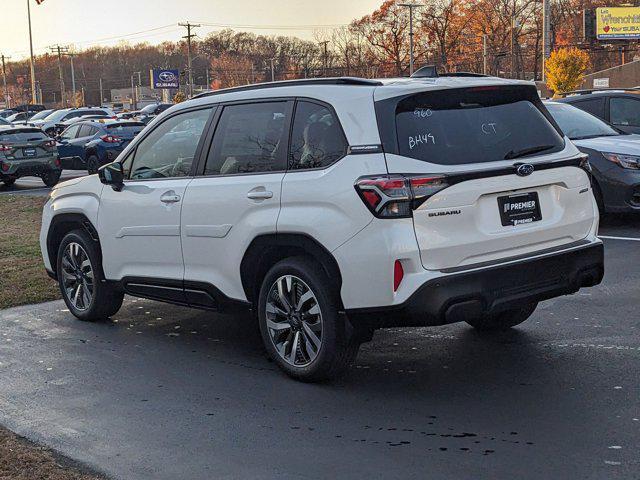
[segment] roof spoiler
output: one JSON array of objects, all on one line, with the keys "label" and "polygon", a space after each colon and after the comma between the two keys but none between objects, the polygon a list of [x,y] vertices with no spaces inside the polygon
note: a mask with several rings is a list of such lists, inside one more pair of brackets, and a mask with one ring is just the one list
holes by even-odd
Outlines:
[{"label": "roof spoiler", "polygon": [[416,71],[411,75],[411,78],[427,78],[450,77],[487,77],[487,75],[471,72],[450,72],[438,73],[436,65],[428,65],[422,67]]}]

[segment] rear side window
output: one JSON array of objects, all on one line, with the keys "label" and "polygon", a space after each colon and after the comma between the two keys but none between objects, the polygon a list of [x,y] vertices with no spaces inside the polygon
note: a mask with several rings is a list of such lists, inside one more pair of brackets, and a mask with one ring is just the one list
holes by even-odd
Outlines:
[{"label": "rear side window", "polygon": [[321,168],[328,166],[346,154],[347,144],[340,126],[334,114],[326,107],[315,103],[304,101],[299,101],[296,107],[291,142],[289,169],[294,170],[298,169]]},{"label": "rear side window", "polygon": [[[549,153],[562,150],[565,144],[562,136],[546,116],[534,89],[526,87],[476,87],[478,88],[443,90],[419,93],[398,100],[395,110],[397,151],[400,155],[432,163],[444,165],[456,165],[498,161],[527,156],[527,151]],[[378,111],[379,124],[382,119]]]},{"label": "rear side window", "polygon": [[571,104],[579,108],[600,118],[604,118],[604,110],[605,98],[595,98],[573,102]]},{"label": "rear side window", "polygon": [[95,127],[91,125],[85,124],[81,126],[78,136],[79,138],[91,136],[95,135],[98,131],[96,127]]},{"label": "rear side window", "polygon": [[32,130],[30,131],[26,131],[0,132],[0,143],[4,143],[8,142],[12,143],[38,141],[50,138],[40,130]]},{"label": "rear side window", "polygon": [[287,102],[267,102],[252,104],[232,105],[224,107],[216,129],[212,145],[208,154],[204,175],[224,175],[269,172],[285,170],[286,142],[286,135],[289,123],[287,117],[288,107]]},{"label": "rear side window", "polygon": [[610,99],[610,123],[620,126],[640,126],[640,101],[629,98],[614,97]]},{"label": "rear side window", "polygon": [[80,125],[73,125],[69,127],[59,136],[63,139],[67,139],[67,140],[71,139],[76,138],[78,132],[80,128]]}]

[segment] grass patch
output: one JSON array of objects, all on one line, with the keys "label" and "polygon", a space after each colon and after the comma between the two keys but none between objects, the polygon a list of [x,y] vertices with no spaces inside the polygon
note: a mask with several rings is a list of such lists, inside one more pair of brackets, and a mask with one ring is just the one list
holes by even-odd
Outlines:
[{"label": "grass patch", "polygon": [[0,309],[26,304],[37,303],[60,298],[59,291],[56,283],[48,277],[45,271],[39,247],[39,236],[42,209],[46,199],[42,197],[38,197],[14,195],[2,195],[0,199]]},{"label": "grass patch", "polygon": [[57,455],[45,448],[34,444],[17,436],[5,429],[0,428],[0,479],[23,480],[100,480],[98,476],[84,473],[70,461]]}]

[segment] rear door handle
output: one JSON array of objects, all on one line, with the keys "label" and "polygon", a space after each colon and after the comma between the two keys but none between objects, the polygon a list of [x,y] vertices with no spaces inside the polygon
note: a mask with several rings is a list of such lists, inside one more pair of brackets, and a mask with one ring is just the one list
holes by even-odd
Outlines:
[{"label": "rear door handle", "polygon": [[269,199],[273,197],[273,192],[269,191],[262,190],[258,190],[256,191],[251,191],[247,193],[247,198],[255,200],[260,200]]},{"label": "rear door handle", "polygon": [[176,192],[171,191],[164,194],[160,197],[161,202],[166,203],[175,203],[179,202],[182,198],[178,195],[174,193]]}]

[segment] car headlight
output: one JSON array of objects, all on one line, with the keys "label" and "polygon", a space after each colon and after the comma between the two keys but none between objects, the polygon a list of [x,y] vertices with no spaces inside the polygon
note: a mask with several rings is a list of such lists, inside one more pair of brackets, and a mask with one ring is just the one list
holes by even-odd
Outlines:
[{"label": "car headlight", "polygon": [[615,163],[626,169],[633,169],[640,170],[640,156],[619,154],[613,153],[603,153],[603,155],[606,159]]}]

